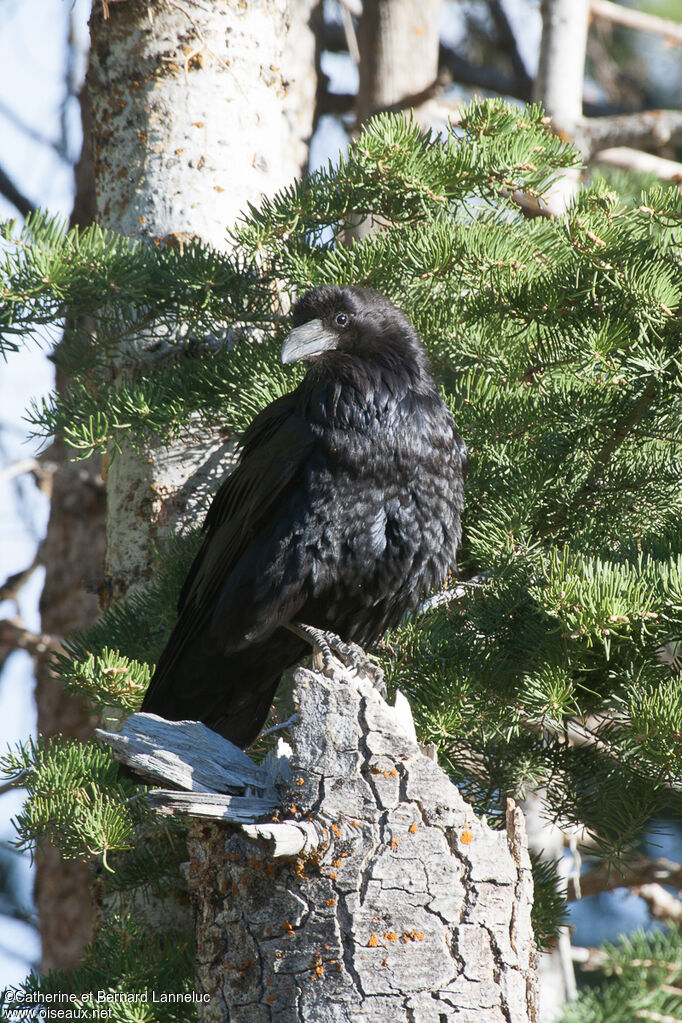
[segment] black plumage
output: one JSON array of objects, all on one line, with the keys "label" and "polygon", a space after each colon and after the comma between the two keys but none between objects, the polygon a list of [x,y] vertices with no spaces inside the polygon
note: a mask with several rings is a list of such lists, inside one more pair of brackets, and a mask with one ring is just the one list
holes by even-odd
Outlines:
[{"label": "black plumage", "polygon": [[142,709],[172,719],[198,719],[243,748],[258,736],[283,671],[309,654],[309,643],[283,626],[299,621],[364,645],[376,640],[430,589],[442,583],[456,559],[467,461],[466,449],[433,380],[425,350],[407,317],[380,294],[359,288],[324,286],[305,293],[293,309],[294,328],[282,347],[282,362],[309,361],[306,376],[295,390],[273,402],[257,415],[243,436],[239,463],[215,495],[204,525],[205,537],[181,592],[177,622],[152,678]]}]

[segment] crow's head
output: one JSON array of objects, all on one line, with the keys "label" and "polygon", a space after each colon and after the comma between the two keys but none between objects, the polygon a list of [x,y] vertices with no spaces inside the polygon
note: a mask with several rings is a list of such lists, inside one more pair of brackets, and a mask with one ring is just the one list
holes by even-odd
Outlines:
[{"label": "crow's head", "polygon": [[428,366],[426,355],[414,328],[404,313],[383,296],[375,291],[360,288],[325,285],[306,292],[296,303],[293,310],[293,329],[282,345],[281,360],[285,364],[316,359],[330,352],[337,352],[371,361],[376,357],[389,354],[394,359],[415,362]]}]

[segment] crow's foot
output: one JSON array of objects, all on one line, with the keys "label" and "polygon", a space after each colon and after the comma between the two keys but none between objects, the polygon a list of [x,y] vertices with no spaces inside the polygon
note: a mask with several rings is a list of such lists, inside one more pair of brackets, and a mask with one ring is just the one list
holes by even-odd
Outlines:
[{"label": "crow's foot", "polygon": [[377,664],[373,662],[358,644],[345,641],[335,633],[298,622],[291,622],[286,627],[313,646],[313,667],[327,675],[333,674],[334,653],[342,664],[356,673],[367,677],[385,698],[386,692],[383,671]]}]

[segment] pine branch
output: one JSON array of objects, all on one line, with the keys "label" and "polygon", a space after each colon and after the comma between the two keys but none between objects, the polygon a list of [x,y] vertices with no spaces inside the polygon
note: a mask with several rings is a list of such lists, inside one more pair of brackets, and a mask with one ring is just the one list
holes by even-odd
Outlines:
[{"label": "pine branch", "polygon": [[657,381],[649,380],[646,385],[643,392],[634,405],[628,417],[620,423],[598,453],[582,486],[582,490],[586,491],[594,485],[612,456],[631,434],[634,428],[642,419],[658,393]]}]

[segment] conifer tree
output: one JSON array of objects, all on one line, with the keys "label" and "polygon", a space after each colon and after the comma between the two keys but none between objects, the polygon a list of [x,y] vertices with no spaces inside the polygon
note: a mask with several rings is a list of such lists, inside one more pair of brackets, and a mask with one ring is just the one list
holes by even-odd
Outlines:
[{"label": "conifer tree", "polygon": [[[515,197],[541,195],[558,172],[579,162],[574,150],[549,131],[539,106],[519,109],[491,101],[472,105],[442,137],[422,132],[405,117],[381,115],[370,122],[344,159],[263,202],[235,225],[229,254],[192,241],[182,249],[136,243],[95,227],[79,232],[37,215],[21,230],[5,224],[0,337],[6,351],[71,310],[81,314],[68,347],[71,388],[31,410],[35,431],[62,434],[77,456],[174,437],[191,422],[243,428],[259,408],[294,385],[297,374],[277,362],[290,299],[308,286],[329,282],[375,287],[405,309],[427,344],[439,382],[472,455],[458,580],[385,638],[378,650],[390,683],[410,696],[421,741],[436,743],[439,757],[466,798],[494,824],[502,819],[505,799],[542,785],[560,824],[577,828],[596,854],[613,864],[632,848],[653,814],[679,811],[682,692],[677,651],[682,629],[682,469],[680,464],[682,195],[656,186],[633,200],[598,181],[580,192],[564,218],[524,218]],[[135,899],[168,888],[182,858],[182,832],[155,821],[129,782],[120,780],[108,754],[90,745],[52,740],[7,752],[2,763],[10,778],[22,776],[29,796],[18,824],[22,842],[54,841],[67,856],[98,856],[103,869],[105,898],[121,910],[118,926],[98,936],[79,977],[48,977],[42,990],[134,989],[140,968],[134,953],[149,939],[135,920]],[[70,638],[56,664],[62,677],[99,705],[136,709],[173,619],[175,600],[197,539],[186,534],[160,550],[152,582],[112,607],[95,628]],[[154,368],[131,366],[124,380],[111,383],[111,361],[127,340],[161,335],[168,351]],[[547,941],[562,918],[552,879],[543,867],[537,881],[536,930]],[[188,990],[192,971],[179,965],[176,942],[156,938],[153,970]],[[358,218],[375,218],[381,229],[350,248],[336,243]],[[158,1019],[140,1005],[116,1019]],[[192,1019],[191,1010],[176,1005],[167,1019]]]}]

